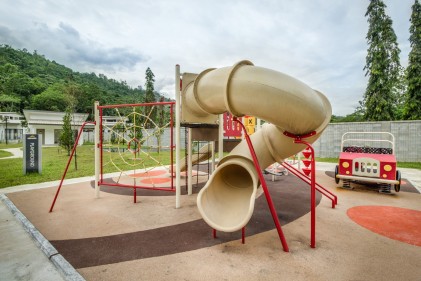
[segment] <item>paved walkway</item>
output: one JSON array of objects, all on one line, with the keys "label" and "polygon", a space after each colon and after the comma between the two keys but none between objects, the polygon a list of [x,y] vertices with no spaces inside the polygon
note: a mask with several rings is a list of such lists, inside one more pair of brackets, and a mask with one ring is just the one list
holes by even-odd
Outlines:
[{"label": "paved walkway", "polygon": [[0,280],[14,280],[49,281],[47,280],[56,281],[64,280],[57,269],[40,249],[39,247],[25,230],[22,225],[11,212],[2,200],[0,202],[0,253]]},{"label": "paved walkway", "polygon": [[[0,253],[0,272],[1,280],[84,280],[80,275],[72,275],[73,268],[64,260],[60,260],[61,255],[50,252],[56,250],[47,247],[51,246],[47,240],[47,246],[35,238],[33,233],[38,231],[28,220],[29,225],[25,225],[22,220],[26,219],[17,209],[15,210],[8,205],[10,201],[2,194],[21,191],[31,189],[43,188],[58,185],[58,181],[39,184],[26,185],[0,189],[0,238]],[[421,171],[414,169],[400,169],[403,177],[407,179],[421,192]],[[317,162],[317,170],[321,170],[334,171],[335,163],[325,163]],[[94,177],[85,177],[82,178],[66,180],[65,184],[89,181]],[[22,151],[19,149],[11,149],[17,154]],[[51,254],[45,254],[46,251]]]},{"label": "paved walkway", "polygon": [[19,158],[23,158],[23,152],[21,148],[8,148],[6,149],[0,149],[8,152],[9,152],[13,154],[12,156],[4,157],[5,158],[0,158],[0,160],[4,159]]}]

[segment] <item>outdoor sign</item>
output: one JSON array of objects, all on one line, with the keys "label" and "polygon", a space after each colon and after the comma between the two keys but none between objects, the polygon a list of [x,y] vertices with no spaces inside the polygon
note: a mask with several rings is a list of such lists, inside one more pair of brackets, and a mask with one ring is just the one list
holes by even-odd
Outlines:
[{"label": "outdoor sign", "polygon": [[41,145],[42,143],[41,134],[24,134],[23,153],[23,173],[26,174],[32,172],[36,172],[41,174],[42,168],[42,152]]}]

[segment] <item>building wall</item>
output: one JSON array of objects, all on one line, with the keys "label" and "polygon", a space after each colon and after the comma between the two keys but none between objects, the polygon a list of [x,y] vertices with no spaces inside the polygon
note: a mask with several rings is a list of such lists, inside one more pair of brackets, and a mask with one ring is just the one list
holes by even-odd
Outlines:
[{"label": "building wall", "polygon": [[347,132],[389,132],[393,134],[395,138],[395,153],[398,161],[407,162],[421,162],[421,120],[416,120],[414,121],[392,121],[370,122],[333,123],[330,123],[319,139],[313,144],[317,157],[338,157],[340,152],[341,142],[342,135]]},{"label": "building wall", "polygon": [[[29,132],[27,133],[36,134],[38,129],[39,130],[44,130],[43,138],[42,143],[44,145],[58,145],[57,138],[58,140],[57,132],[55,131],[60,131],[62,130],[62,126],[58,125],[30,125],[29,127],[28,125]],[[78,144],[81,145],[84,143],[83,134],[79,140]],[[75,126],[75,130],[79,130],[81,126]],[[74,132],[77,133],[78,131]]]},{"label": "building wall", "polygon": [[[6,140],[6,134],[7,132],[7,141],[10,143],[22,142],[22,135],[24,132],[24,128],[22,128],[21,121],[23,120],[23,116],[17,113],[11,112],[0,112],[0,142],[5,142]],[[7,131],[6,132],[6,127],[7,127]]]}]

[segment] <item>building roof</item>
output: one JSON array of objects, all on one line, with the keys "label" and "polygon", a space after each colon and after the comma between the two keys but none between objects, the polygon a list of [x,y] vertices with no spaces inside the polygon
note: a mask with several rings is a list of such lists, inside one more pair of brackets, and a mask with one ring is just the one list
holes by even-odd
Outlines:
[{"label": "building roof", "polygon": [[[65,112],[41,111],[43,110],[23,110],[24,115],[29,126],[30,125],[63,125],[63,117],[65,116]],[[89,114],[85,113],[71,113],[72,119],[71,124],[81,126],[86,120]]]}]

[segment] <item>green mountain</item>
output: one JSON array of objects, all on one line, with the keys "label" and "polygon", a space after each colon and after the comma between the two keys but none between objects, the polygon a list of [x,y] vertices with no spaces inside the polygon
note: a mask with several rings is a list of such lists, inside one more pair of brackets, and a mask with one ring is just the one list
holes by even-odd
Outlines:
[{"label": "green mountain", "polygon": [[[124,81],[118,81],[108,78],[102,74],[97,75],[94,73],[80,73],[73,70],[54,61],[51,61],[36,52],[30,53],[25,49],[21,50],[17,50],[7,45],[0,45],[0,111],[11,111],[20,112],[24,109],[46,110],[57,111],[65,111],[70,106],[76,112],[92,114],[94,101],[98,101],[102,104],[115,104],[140,103],[144,101],[145,95],[145,91],[140,87],[136,88],[132,88]],[[159,93],[155,93],[156,101],[163,99]],[[104,112],[104,114],[114,114],[111,112]]]}]

